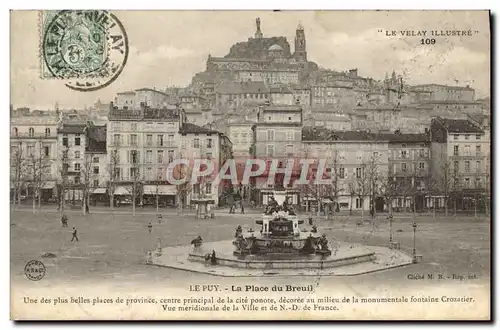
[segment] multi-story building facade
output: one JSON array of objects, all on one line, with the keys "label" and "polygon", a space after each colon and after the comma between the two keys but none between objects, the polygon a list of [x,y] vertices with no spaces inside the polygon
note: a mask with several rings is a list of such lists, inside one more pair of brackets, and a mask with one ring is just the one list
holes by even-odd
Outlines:
[{"label": "multi-story building facade", "polygon": [[215,130],[205,128],[189,123],[183,123],[179,131],[179,136],[181,140],[179,156],[182,159],[192,160],[201,159],[211,160],[214,165],[213,173],[206,178],[200,179],[198,183],[193,184],[189,183],[185,193],[179,197],[184,198],[182,205],[190,205],[192,199],[197,198],[201,195],[205,198],[212,199],[216,205],[219,203],[219,197],[230,185],[230,181],[224,180],[216,183],[215,178],[221,168],[228,159],[233,159],[232,148],[232,144],[229,138],[224,134]]},{"label": "multi-story building facade", "polygon": [[387,187],[393,191],[389,192],[392,199],[392,208],[404,210],[407,209],[421,211],[425,207],[431,207],[433,200],[429,191],[430,177],[429,167],[430,153],[430,142],[428,133],[419,134],[403,133],[396,133],[394,134],[387,134],[389,151],[389,171],[388,179],[391,184]]},{"label": "multi-story building facade", "polygon": [[268,182],[269,171],[273,160],[277,162],[277,166],[282,169],[285,168],[288,160],[294,160],[300,156],[302,145],[302,127],[303,123],[302,108],[300,105],[268,105],[260,107],[257,122],[253,127],[253,140],[252,153],[254,158],[258,159],[262,159],[266,161],[266,169],[263,174],[255,178],[251,184],[256,190],[256,195],[252,197],[257,204],[267,204],[267,198],[275,188],[286,190],[287,194],[291,197],[294,204],[299,203],[299,192],[294,186],[294,182],[298,177],[300,173],[297,167],[299,163],[295,161],[291,175],[291,179],[288,185],[283,182],[284,177],[283,173],[276,175],[273,183]]},{"label": "multi-story building facade", "polygon": [[83,179],[88,187],[90,199],[89,202],[94,205],[98,203],[107,204],[108,200],[108,196],[109,168],[109,163],[107,151],[107,129],[106,125],[100,126],[89,125],[86,129],[86,136],[85,155],[86,159],[84,164],[84,171],[88,171],[88,174],[83,173]]},{"label": "multi-story building facade", "polygon": [[10,173],[11,191],[11,198],[19,201],[22,195],[31,199],[37,194],[43,200],[47,200],[56,195],[56,186],[58,175],[57,156],[57,120],[56,116],[31,116],[28,110],[22,117],[11,117],[10,138],[10,161],[11,169]]},{"label": "multi-story building facade", "polygon": [[152,108],[160,108],[164,107],[167,103],[169,99],[169,95],[159,90],[148,88],[141,88],[134,91],[127,91],[118,93],[115,99],[114,104],[120,109],[137,109],[140,107],[141,103]]},{"label": "multi-story building facade", "polygon": [[[302,140],[305,158],[315,160],[325,160],[324,177],[331,180],[331,185],[325,185],[321,191],[317,191],[318,187],[306,186],[302,192],[301,197],[304,201],[319,198],[331,198],[336,195],[339,210],[369,210],[373,204],[378,211],[383,211],[386,207],[380,193],[384,187],[388,178],[389,150],[387,136],[363,131],[333,131],[328,129],[305,127],[303,131]],[[319,168],[316,164],[312,169],[316,177]]]},{"label": "multi-story building facade", "polygon": [[239,107],[250,102],[264,102],[269,99],[269,88],[264,82],[247,82],[243,83],[225,82],[216,88],[215,92],[216,94],[216,106],[226,108]]},{"label": "multi-story building facade", "polygon": [[438,188],[445,193],[444,199],[448,199],[448,203],[458,203],[457,208],[470,208],[470,199],[476,199],[484,195],[489,188],[490,156],[489,158],[490,142],[489,137],[483,128],[471,120],[455,119],[448,119],[439,117],[432,120],[431,125],[431,168],[434,182],[439,183]]}]

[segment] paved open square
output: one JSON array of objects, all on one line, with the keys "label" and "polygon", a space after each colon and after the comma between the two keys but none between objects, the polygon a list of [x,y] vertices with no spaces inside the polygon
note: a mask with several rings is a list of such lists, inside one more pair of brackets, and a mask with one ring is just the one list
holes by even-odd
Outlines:
[{"label": "paved open square", "polygon": [[[240,224],[246,229],[253,228],[259,214],[229,215],[225,209],[218,212],[215,219],[196,219],[193,213],[181,217],[173,210],[165,212],[162,223],[158,223],[154,212],[139,213],[135,216],[123,213],[112,214],[108,210],[84,216],[77,212],[68,212],[69,222],[68,228],[61,227],[60,214],[53,212],[32,213],[25,210],[11,212],[11,274],[14,282],[27,282],[23,269],[29,260],[41,260],[47,268],[43,283],[53,283],[87,281],[109,282],[119,284],[139,282],[156,283],[169,279],[169,285],[174,286],[187,278],[201,278],[208,275],[146,265],[147,250],[155,250],[159,238],[164,246],[189,245],[192,239],[201,234],[205,243],[232,239],[235,227]],[[345,278],[341,281],[354,282],[385,283],[389,280],[400,283],[408,283],[408,274],[416,273],[471,274],[483,283],[489,281],[490,271],[490,219],[467,217],[444,217],[420,216],[415,218],[418,225],[416,239],[416,252],[424,257],[420,263],[401,268]],[[366,220],[363,226],[356,225],[360,218],[341,216],[334,220],[316,219],[319,231],[327,233],[329,239],[387,248],[389,240],[389,225],[385,217],[380,217],[375,227]],[[393,227],[394,240],[400,243],[402,252],[411,257],[413,245],[412,216],[394,216]],[[77,228],[79,241],[71,242],[73,225]],[[52,258],[42,256],[48,253],[55,254]],[[148,232],[149,221],[152,225],[152,233]],[[334,281],[339,279],[323,279],[327,281]]]}]

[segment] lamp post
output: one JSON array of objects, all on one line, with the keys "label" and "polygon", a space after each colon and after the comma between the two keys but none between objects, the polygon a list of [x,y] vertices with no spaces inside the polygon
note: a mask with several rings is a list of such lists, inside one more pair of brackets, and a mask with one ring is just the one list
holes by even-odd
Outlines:
[{"label": "lamp post", "polygon": [[413,255],[413,263],[417,263],[416,248],[416,232],[417,226],[416,222],[413,222]]},{"label": "lamp post", "polygon": [[389,214],[388,219],[389,217],[390,231],[390,244],[392,244],[393,240],[393,230],[392,226],[393,222],[393,218],[392,214]]}]

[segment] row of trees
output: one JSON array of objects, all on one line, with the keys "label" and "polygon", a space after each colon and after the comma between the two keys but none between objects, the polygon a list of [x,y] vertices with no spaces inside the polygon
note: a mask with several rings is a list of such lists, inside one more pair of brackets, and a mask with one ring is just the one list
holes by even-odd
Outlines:
[{"label": "row of trees", "polygon": [[[376,213],[376,201],[381,199],[387,207],[387,212],[392,213],[393,203],[400,197],[403,201],[403,207],[407,206],[406,201],[410,200],[411,208],[414,214],[417,210],[417,197],[421,196],[423,204],[424,195],[431,196],[434,217],[440,199],[444,202],[444,214],[448,217],[450,200],[454,202],[454,213],[456,214],[458,197],[462,194],[465,187],[461,179],[460,173],[453,167],[451,159],[443,162],[440,169],[433,173],[415,168],[410,168],[406,173],[405,177],[396,179],[385,170],[375,155],[357,165],[356,172],[347,176],[343,167],[339,161],[338,154],[334,154],[330,161],[329,170],[322,176],[329,179],[329,184],[313,184],[314,175],[310,172],[311,185],[299,185],[302,195],[314,199],[318,206],[317,212],[320,216],[320,207],[325,199],[330,200],[333,207],[329,207],[334,218],[340,196],[350,196],[350,212],[352,212],[354,199],[358,197],[361,207],[362,217],[364,217],[364,202],[369,199],[372,218]],[[483,193],[479,194],[484,196],[486,212],[488,212],[488,204],[490,193],[490,178],[487,173],[482,179],[481,187],[470,186]],[[478,196],[476,196],[473,203],[477,213]]]}]

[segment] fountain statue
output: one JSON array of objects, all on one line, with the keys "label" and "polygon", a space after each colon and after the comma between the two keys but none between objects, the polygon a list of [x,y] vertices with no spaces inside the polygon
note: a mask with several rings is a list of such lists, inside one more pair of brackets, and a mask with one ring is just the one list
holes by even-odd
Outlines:
[{"label": "fountain statue", "polygon": [[261,219],[255,222],[261,226],[260,235],[256,236],[252,233],[250,237],[243,237],[241,226],[237,227],[233,244],[236,248],[232,254],[242,256],[249,255],[275,255],[288,256],[309,254],[312,255],[317,254],[328,255],[329,250],[326,235],[320,236],[317,232],[317,227],[309,233],[302,232],[298,226],[305,222],[299,219],[294,209],[284,191],[275,191],[273,196],[269,200],[268,205]]}]

